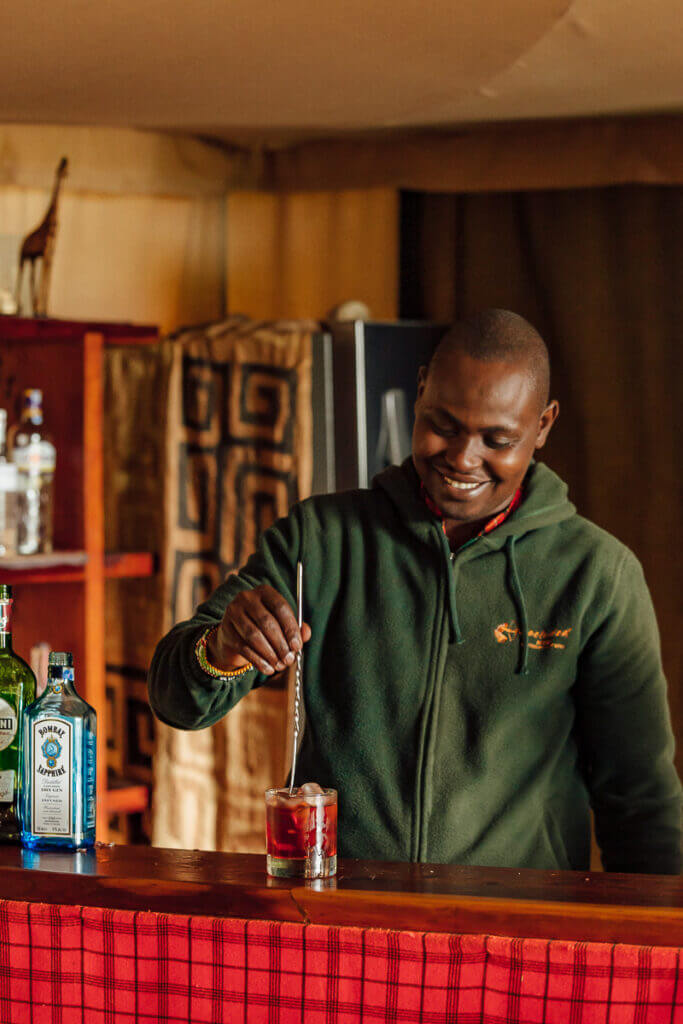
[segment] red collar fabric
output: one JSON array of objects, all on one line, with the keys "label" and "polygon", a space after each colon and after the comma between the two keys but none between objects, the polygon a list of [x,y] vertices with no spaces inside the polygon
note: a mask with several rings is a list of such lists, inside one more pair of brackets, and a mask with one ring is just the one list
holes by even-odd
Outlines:
[{"label": "red collar fabric", "polygon": [[[477,538],[490,533],[499,526],[518,508],[522,501],[522,490],[520,486],[516,491],[507,507],[491,519],[477,535]],[[421,495],[427,506],[434,516],[442,521],[442,528],[446,533],[444,514],[438,506],[431,498],[427,492],[422,481],[420,484]]]}]

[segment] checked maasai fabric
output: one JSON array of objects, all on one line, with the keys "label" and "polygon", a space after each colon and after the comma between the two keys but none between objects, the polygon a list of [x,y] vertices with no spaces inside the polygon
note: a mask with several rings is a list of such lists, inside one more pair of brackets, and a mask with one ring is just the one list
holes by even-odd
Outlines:
[{"label": "checked maasai fabric", "polygon": [[243,1023],[250,1024],[352,1024],[386,1021],[407,1024],[509,1024],[683,1024],[683,986],[679,981],[680,949],[336,927],[235,919],[222,919],[0,901],[0,1021],[4,1024],[181,1024]]}]

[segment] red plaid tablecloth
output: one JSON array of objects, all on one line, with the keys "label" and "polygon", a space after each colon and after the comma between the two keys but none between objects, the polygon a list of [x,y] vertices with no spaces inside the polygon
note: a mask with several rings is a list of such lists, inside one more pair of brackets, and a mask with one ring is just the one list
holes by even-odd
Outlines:
[{"label": "red plaid tablecloth", "polygon": [[247,1024],[351,1024],[382,1021],[433,1024],[506,1024],[510,1022],[565,1024],[683,1024],[683,984],[679,981],[680,949],[468,935],[455,935],[206,918],[0,901],[0,1021],[4,1024],[124,1024],[243,1022]]}]

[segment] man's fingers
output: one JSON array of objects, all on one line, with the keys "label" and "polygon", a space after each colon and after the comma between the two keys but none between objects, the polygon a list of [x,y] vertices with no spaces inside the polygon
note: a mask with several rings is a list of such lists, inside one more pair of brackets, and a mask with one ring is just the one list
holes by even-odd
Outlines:
[{"label": "man's fingers", "polygon": [[230,646],[250,661],[262,672],[269,675],[281,671],[294,663],[296,654],[311,637],[310,627],[306,624],[299,630],[295,614],[285,599],[272,587],[265,585],[254,590],[241,592],[228,607],[223,623],[231,635]]},{"label": "man's fingers", "polygon": [[253,648],[248,645],[234,627],[233,623],[224,620],[222,626],[225,636],[226,643],[244,658],[251,662],[253,666],[266,675],[273,675],[275,671],[271,664],[260,656]]},{"label": "man's fingers", "polygon": [[248,646],[248,645],[244,645],[242,649],[246,658],[260,671],[266,675],[270,676],[275,674],[280,670],[272,668],[272,665],[265,661],[254,651]]},{"label": "man's fingers", "polygon": [[286,622],[281,621],[283,616],[287,620],[287,612],[292,613],[284,599],[270,599],[272,606],[266,603],[269,595],[259,595],[263,600],[257,604],[252,602],[247,609],[247,613],[260,629],[284,665],[290,665],[294,659],[286,633],[287,627]]},{"label": "man's fingers", "polygon": [[301,649],[302,639],[295,614],[285,599],[272,587],[264,587],[261,595],[263,603],[270,611],[279,625],[283,638],[284,648],[277,647],[286,664],[292,664],[294,660],[293,654]]},{"label": "man's fingers", "polygon": [[273,647],[264,633],[261,624],[254,620],[242,606],[234,609],[230,617],[231,624],[238,635],[243,645],[247,646],[256,654],[260,661],[266,663],[274,671],[281,671],[285,666],[279,655]]}]

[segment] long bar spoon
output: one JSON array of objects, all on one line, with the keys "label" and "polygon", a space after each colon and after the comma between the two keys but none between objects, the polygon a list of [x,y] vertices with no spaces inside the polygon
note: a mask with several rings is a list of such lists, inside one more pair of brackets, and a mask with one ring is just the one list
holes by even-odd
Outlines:
[{"label": "long bar spoon", "polygon": [[[290,798],[294,791],[296,762],[301,725],[302,687],[303,647],[297,652],[296,659],[295,686],[293,713],[293,741],[289,794]],[[297,597],[297,609],[298,625],[301,633],[303,622],[303,564],[300,559],[297,563],[297,581],[296,585]]]}]

